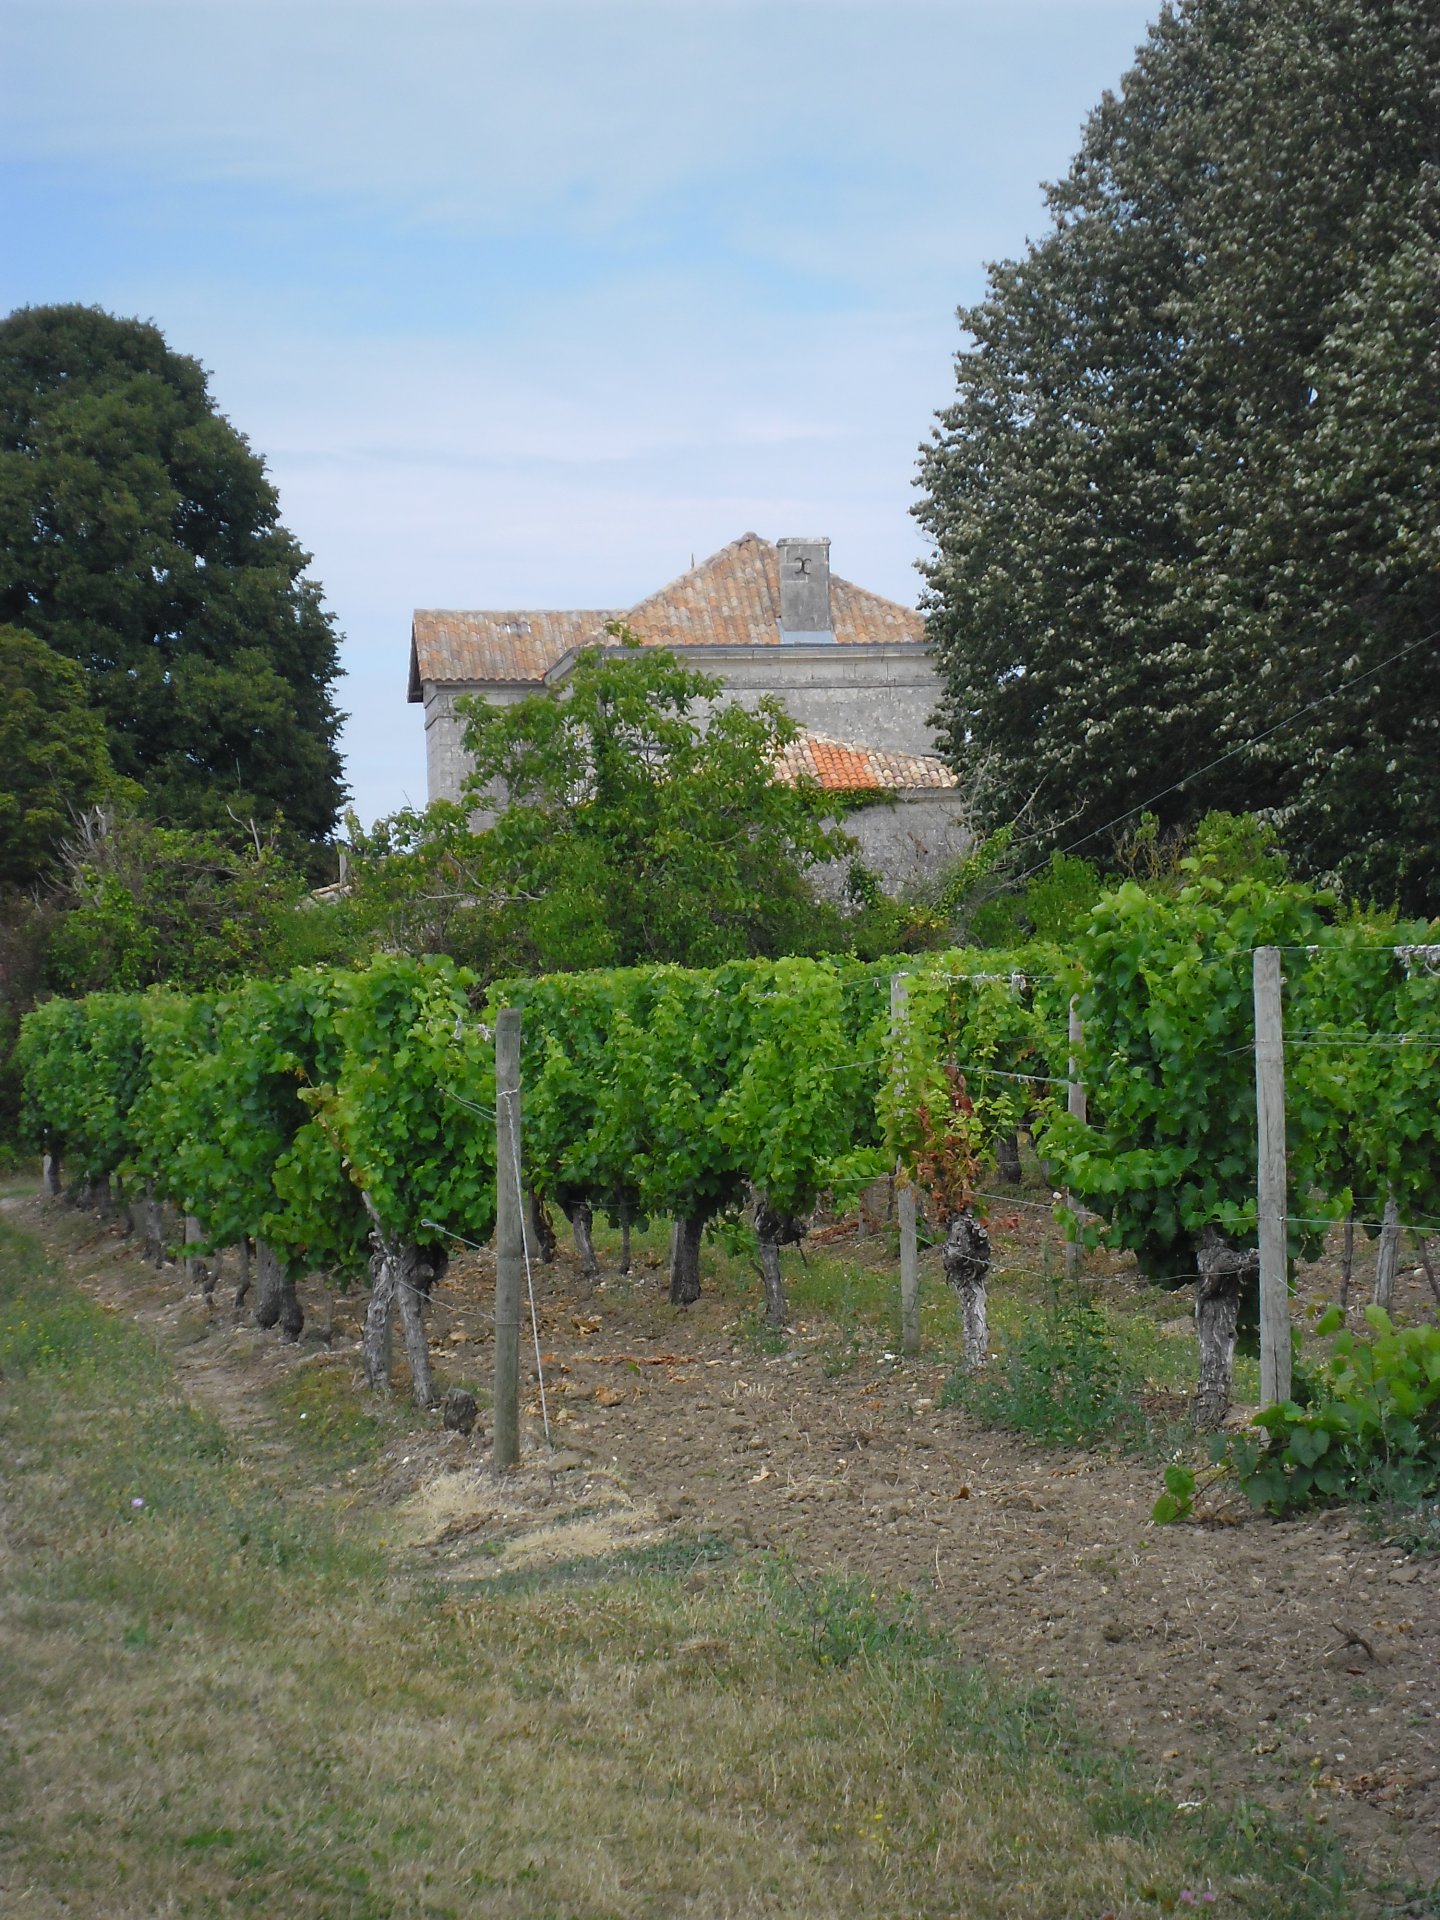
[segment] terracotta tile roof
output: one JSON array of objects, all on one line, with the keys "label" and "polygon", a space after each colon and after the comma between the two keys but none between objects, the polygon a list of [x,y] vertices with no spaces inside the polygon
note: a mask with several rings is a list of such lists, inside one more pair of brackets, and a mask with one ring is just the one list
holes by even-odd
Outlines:
[{"label": "terracotta tile roof", "polygon": [[616,616],[607,610],[565,611],[502,611],[468,612],[417,609],[413,617],[409,698],[420,700],[422,681],[459,684],[481,681],[542,682],[547,669],[568,650],[588,638],[603,637],[604,622]]},{"label": "terracotta tile roof", "polygon": [[[777,547],[749,532],[621,616],[646,643],[663,646],[779,644],[780,585]],[[925,637],[922,615],[873,593],[831,574],[831,613],[837,643],[922,642]]]},{"label": "terracotta tile roof", "polygon": [[[671,647],[706,645],[779,645],[779,559],[775,545],[749,532],[627,611],[416,612],[412,634],[410,700],[420,700],[422,681],[464,685],[495,681],[538,681],[571,647],[606,642],[605,622],[621,618],[646,644]],[[921,614],[831,574],[831,608],[836,641],[841,644],[922,643],[926,637]]]},{"label": "terracotta tile roof", "polygon": [[908,791],[919,789],[953,790],[959,786],[956,774],[937,756],[889,752],[834,740],[826,736],[806,732],[778,757],[777,778],[792,782],[807,775],[827,790],[851,792],[865,790]]}]

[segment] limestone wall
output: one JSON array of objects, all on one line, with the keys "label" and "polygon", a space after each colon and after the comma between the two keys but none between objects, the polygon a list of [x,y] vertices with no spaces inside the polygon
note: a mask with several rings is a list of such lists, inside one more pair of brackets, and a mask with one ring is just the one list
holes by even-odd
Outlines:
[{"label": "limestone wall", "polygon": [[[975,842],[963,798],[957,791],[926,789],[897,793],[894,805],[878,804],[867,806],[845,819],[842,826],[859,844],[859,859],[876,875],[888,893],[909,893],[918,883],[963,856]],[[845,895],[846,865],[840,862],[817,870],[811,877],[822,896],[837,901]]]},{"label": "limestone wall", "polygon": [[[937,746],[930,720],[939,688],[927,649],[913,645],[852,645],[830,644],[757,648],[705,646],[679,650],[685,661],[724,681],[727,697],[753,707],[763,694],[774,694],[804,730],[890,752],[933,753]],[[896,806],[869,806],[850,818],[846,829],[861,842],[861,857],[891,891],[910,886],[922,875],[960,856],[971,843],[964,804],[958,793],[929,789],[898,795]],[[458,801],[468,765],[455,700],[466,688],[424,686],[428,797]],[[543,689],[520,684],[479,688],[493,704],[508,705]],[[844,887],[843,869],[821,875],[822,889],[835,896]],[[570,657],[551,672],[550,690],[562,698]],[[474,817],[477,828],[489,824],[494,815],[481,812]]]}]

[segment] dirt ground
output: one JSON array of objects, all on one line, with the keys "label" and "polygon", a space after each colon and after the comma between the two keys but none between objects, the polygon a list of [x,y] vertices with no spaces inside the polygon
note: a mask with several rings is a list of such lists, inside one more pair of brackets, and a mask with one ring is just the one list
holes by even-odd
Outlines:
[{"label": "dirt ground", "polygon": [[[437,1413],[389,1445],[378,1470],[349,1477],[350,1498],[385,1502],[388,1532],[403,1562],[433,1578],[463,1581],[477,1566],[531,1566],[696,1533],[915,1592],[962,1649],[1026,1682],[1050,1684],[1110,1741],[1134,1749],[1147,1782],[1184,1803],[1248,1800],[1330,1825],[1367,1879],[1430,1888],[1440,1879],[1440,1560],[1407,1558],[1342,1511],[1281,1523],[1233,1510],[1206,1523],[1154,1528],[1157,1465],[1039,1449],[937,1405],[950,1360],[903,1363],[875,1348],[840,1375],[826,1361],[834,1329],[801,1323],[772,1354],[737,1326],[734,1295],[671,1309],[658,1262],[587,1288],[566,1250],[535,1276],[552,1446],[547,1446],[531,1351],[523,1468],[496,1483],[483,1421],[469,1438],[442,1431]],[[57,1202],[9,1201],[7,1217],[42,1236],[92,1294],[154,1322],[174,1345],[187,1389],[257,1448],[279,1445],[255,1419],[253,1384],[299,1366],[345,1367],[358,1373],[359,1300],[306,1283],[306,1333],[291,1347],[232,1311],[223,1279],[213,1307],[185,1289],[178,1270],[144,1268],[132,1240]],[[427,1315],[441,1380],[488,1380],[493,1267],[485,1254],[454,1264]]]}]

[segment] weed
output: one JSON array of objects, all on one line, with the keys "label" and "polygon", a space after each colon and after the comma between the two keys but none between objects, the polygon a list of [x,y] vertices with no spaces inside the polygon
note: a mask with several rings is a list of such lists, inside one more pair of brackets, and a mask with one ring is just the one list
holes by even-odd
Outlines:
[{"label": "weed", "polygon": [[1015,1335],[1002,1334],[999,1362],[980,1374],[953,1373],[942,1390],[942,1405],[961,1405],[982,1420],[1018,1431],[1046,1445],[1093,1446],[1105,1443],[1131,1449],[1145,1445],[1149,1432],[1139,1396],[1146,1380],[1143,1370],[1122,1347],[1105,1312],[1085,1298],[1057,1299],[1050,1312]]},{"label": "weed", "polygon": [[780,1633],[800,1645],[818,1667],[845,1667],[858,1660],[871,1660],[904,1644],[929,1647],[932,1639],[920,1623],[914,1601],[908,1594],[885,1599],[866,1582],[833,1575],[805,1575],[779,1564],[766,1584]]},{"label": "weed", "polygon": [[[1440,1329],[1427,1325],[1397,1328],[1385,1311],[1373,1305],[1365,1310],[1371,1338],[1359,1338],[1345,1328],[1342,1310],[1330,1308],[1315,1326],[1318,1336],[1334,1335],[1329,1353],[1296,1369],[1293,1398],[1261,1408],[1245,1433],[1218,1435],[1211,1446],[1211,1460],[1234,1475],[1254,1506],[1280,1515],[1325,1501],[1347,1501],[1371,1508],[1383,1529],[1400,1529],[1424,1551],[1435,1545],[1437,1503],[1440,1499]],[[1186,1518],[1192,1505],[1186,1490],[1168,1486],[1153,1515],[1162,1522]]]}]

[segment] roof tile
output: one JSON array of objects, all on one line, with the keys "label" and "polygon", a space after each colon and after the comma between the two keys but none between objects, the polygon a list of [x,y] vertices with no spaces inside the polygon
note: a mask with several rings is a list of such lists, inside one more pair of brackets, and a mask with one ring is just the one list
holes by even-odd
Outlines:
[{"label": "roof tile", "polygon": [[852,792],[871,790],[894,791],[958,789],[957,775],[937,756],[889,752],[836,740],[819,734],[803,733],[777,760],[777,777],[791,783],[808,776],[826,790]]},{"label": "roof tile", "polygon": [[[779,645],[779,563],[776,545],[749,532],[627,611],[416,611],[412,632],[410,700],[420,700],[424,681],[456,686],[499,681],[540,683],[548,669],[575,646],[607,643],[605,623],[618,617],[647,645],[671,647],[706,645]],[[920,643],[926,638],[921,614],[831,574],[831,606],[837,644]]]}]

